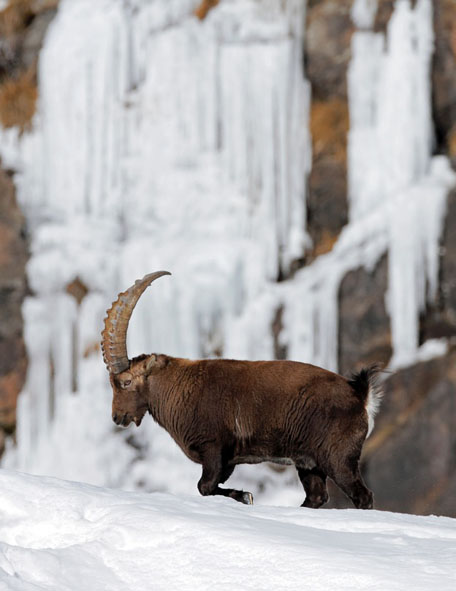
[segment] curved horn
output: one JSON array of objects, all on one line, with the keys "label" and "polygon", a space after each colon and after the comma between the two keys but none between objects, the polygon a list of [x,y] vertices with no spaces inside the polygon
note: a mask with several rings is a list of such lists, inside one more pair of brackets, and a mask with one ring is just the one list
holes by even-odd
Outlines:
[{"label": "curved horn", "polygon": [[102,333],[102,340],[101,344],[104,361],[110,373],[118,374],[127,369],[130,364],[127,353],[126,343],[126,339],[128,324],[133,311],[140,297],[147,287],[155,280],[164,275],[170,275],[172,274],[164,270],[146,275],[143,279],[135,281],[135,284],[125,291],[119,294],[118,298],[107,312],[107,316],[104,321],[105,327]]}]

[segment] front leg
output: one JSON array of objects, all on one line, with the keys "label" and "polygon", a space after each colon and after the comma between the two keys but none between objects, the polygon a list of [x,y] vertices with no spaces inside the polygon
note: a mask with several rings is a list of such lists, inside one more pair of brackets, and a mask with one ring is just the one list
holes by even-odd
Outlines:
[{"label": "front leg", "polygon": [[305,500],[302,506],[312,508],[318,508],[324,504],[329,500],[326,484],[326,476],[319,468],[307,469],[297,466],[298,474],[305,490],[306,496]]},{"label": "front leg", "polygon": [[226,489],[218,486],[220,482],[225,482],[234,469],[228,465],[223,463],[222,459],[222,455],[219,449],[211,448],[202,455],[202,464],[203,466],[201,478],[198,483],[198,489],[201,495],[205,496],[214,495],[220,495],[229,497],[245,504],[253,504],[253,497],[251,493],[232,489]]}]

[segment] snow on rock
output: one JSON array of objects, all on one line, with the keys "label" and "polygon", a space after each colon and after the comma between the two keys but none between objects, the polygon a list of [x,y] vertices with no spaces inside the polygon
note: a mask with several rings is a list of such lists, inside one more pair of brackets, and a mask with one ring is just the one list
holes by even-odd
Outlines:
[{"label": "snow on rock", "polygon": [[125,591],[135,589],[210,589],[231,590],[344,589],[428,590],[434,588],[449,591],[456,587],[456,520],[442,517],[418,517],[372,511],[338,510],[244,506],[226,498],[193,498],[159,494],[129,493],[2,470],[0,474],[0,589],[15,591],[80,591],[82,580],[85,591]]}]

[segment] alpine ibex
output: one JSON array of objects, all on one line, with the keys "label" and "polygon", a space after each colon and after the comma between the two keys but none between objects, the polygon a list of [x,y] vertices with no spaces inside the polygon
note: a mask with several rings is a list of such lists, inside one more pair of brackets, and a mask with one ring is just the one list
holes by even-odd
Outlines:
[{"label": "alpine ibex", "polygon": [[313,365],[290,361],[244,361],[220,359],[191,360],[159,354],[142,355],[131,360],[127,356],[126,337],[129,320],[139,297],[154,280],[171,273],[160,271],[146,276],[120,295],[108,311],[102,336],[102,348],[113,391],[112,418],[117,425],[128,426],[133,420],[138,427],[147,411],[168,432],[191,460],[202,465],[202,476],[197,485],[201,495],[223,495],[248,504],[254,502],[251,493],[219,487],[229,478],[237,464],[268,462],[295,465],[306,494],[303,506],[317,508],[328,500],[326,478],[330,477],[348,496],[357,508],[370,509],[373,505],[373,496],[362,480],[358,465],[363,443],[373,425],[373,419],[379,405],[381,392],[376,384],[377,366],[364,369],[349,379]]}]

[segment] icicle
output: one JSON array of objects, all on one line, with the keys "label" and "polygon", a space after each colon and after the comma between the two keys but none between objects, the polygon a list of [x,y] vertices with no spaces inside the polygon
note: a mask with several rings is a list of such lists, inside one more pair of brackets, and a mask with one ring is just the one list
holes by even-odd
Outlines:
[{"label": "icicle", "polygon": [[369,29],[373,27],[376,13],[378,8],[378,0],[354,0],[351,11],[352,20],[359,29]]}]

